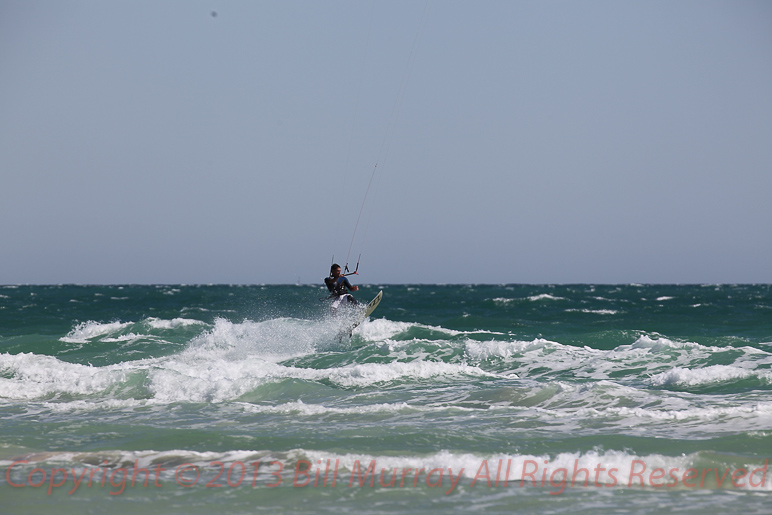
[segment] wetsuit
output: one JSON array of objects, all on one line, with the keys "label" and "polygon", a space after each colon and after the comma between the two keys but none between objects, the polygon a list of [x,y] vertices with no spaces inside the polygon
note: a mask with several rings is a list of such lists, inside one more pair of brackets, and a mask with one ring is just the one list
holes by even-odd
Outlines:
[{"label": "wetsuit", "polygon": [[331,294],[329,298],[335,298],[332,308],[337,308],[340,303],[344,300],[351,304],[355,305],[358,303],[348,291],[353,288],[347,278],[342,275],[336,278],[331,276],[324,279],[326,285]]}]

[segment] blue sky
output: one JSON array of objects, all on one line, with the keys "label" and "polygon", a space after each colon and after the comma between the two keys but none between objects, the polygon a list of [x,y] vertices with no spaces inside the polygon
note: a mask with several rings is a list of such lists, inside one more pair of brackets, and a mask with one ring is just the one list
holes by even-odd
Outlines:
[{"label": "blue sky", "polygon": [[259,1],[3,1],[0,5],[0,217],[0,283],[312,283],[325,276],[331,260],[362,259],[356,283],[681,283],[772,282],[772,3],[763,1],[530,2],[506,1],[361,2]]}]

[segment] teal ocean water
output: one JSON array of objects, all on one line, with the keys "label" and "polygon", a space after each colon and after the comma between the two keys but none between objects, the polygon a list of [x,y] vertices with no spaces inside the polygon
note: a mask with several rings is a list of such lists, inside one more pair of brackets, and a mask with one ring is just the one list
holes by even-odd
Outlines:
[{"label": "teal ocean water", "polygon": [[329,315],[321,286],[0,286],[0,504],[2,513],[307,513],[441,513],[477,511],[487,513],[770,513],[772,498],[772,354],[772,287],[768,285],[499,285],[363,285],[356,297],[365,301],[385,291],[378,310],[349,337],[338,339],[341,321]]}]

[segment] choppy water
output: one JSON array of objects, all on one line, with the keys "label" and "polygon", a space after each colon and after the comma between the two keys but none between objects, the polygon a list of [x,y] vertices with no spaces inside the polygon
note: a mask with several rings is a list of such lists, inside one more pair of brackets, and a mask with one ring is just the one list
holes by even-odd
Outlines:
[{"label": "choppy water", "polygon": [[772,502],[772,473],[765,468],[772,455],[772,289],[769,285],[673,286],[372,285],[359,290],[360,301],[385,290],[379,309],[348,339],[338,340],[339,322],[327,315],[320,286],[0,286],[0,499],[4,513],[134,513],[138,511],[173,513],[335,512],[660,513],[769,513]]}]

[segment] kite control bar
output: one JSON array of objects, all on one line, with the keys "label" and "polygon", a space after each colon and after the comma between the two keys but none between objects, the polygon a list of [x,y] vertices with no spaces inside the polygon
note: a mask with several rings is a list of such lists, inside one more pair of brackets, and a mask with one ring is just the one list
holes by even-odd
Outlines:
[{"label": "kite control bar", "polygon": [[[361,259],[361,253],[358,258],[356,266],[354,271],[350,272],[348,265],[348,261],[344,267],[343,273],[340,275],[343,276],[358,275],[358,271],[359,263]],[[332,262],[334,262],[334,255],[333,258]]]},{"label": "kite control bar", "polygon": [[355,270],[352,272],[350,272],[348,267],[348,263],[345,264],[344,271],[345,273],[342,274],[342,276],[357,275],[358,271],[359,264],[361,257],[361,253],[358,258],[358,259]]}]

